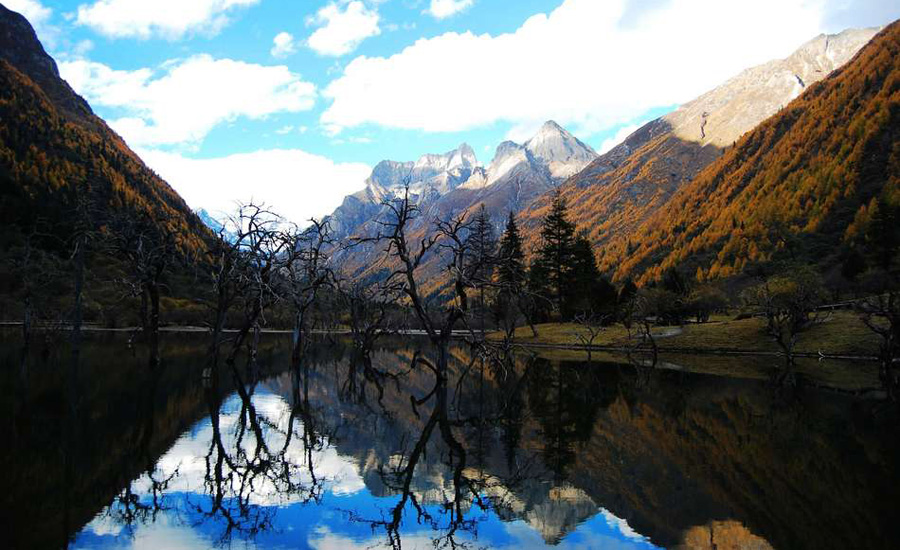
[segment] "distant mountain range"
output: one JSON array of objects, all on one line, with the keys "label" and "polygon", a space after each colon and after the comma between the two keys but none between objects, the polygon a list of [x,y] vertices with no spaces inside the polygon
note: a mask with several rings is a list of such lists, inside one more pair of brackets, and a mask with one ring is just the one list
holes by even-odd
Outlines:
[{"label": "distant mountain range", "polygon": [[[427,154],[414,162],[401,162],[386,160],[378,163],[365,183],[364,189],[345,198],[344,202],[330,217],[332,228],[340,238],[357,232],[381,213],[383,201],[401,195],[408,186],[411,199],[422,207],[432,206],[441,210],[445,203],[451,203],[455,207],[466,207],[465,200],[495,195],[503,186],[516,182],[526,183],[531,194],[543,192],[579,171],[597,157],[595,152],[553,121],[547,121],[532,138],[523,144],[507,141],[500,144],[491,163],[486,168],[479,163],[472,148],[463,142],[458,148],[441,155]],[[517,201],[507,204],[511,209],[520,206]]]},{"label": "distant mountain range", "polygon": [[[346,198],[343,203],[329,218],[335,237],[344,240],[350,237],[372,237],[378,233],[379,223],[388,213],[381,201],[401,195],[408,185],[411,200],[417,204],[423,215],[409,227],[410,235],[421,237],[431,231],[434,219],[444,219],[454,213],[472,211],[482,203],[486,206],[498,231],[502,225],[508,211],[518,211],[586,166],[598,156],[594,150],[553,121],[548,121],[523,145],[508,140],[498,145],[493,159],[487,167],[480,165],[471,147],[465,144],[442,155],[425,155],[415,162],[382,161],[375,168],[365,184],[365,189]],[[335,253],[335,259],[351,276],[362,277],[372,275],[382,268],[380,246],[368,244]],[[440,257],[431,256],[423,263],[424,274],[435,275],[440,267]]]},{"label": "distant mountain range", "polygon": [[[540,218],[546,211],[550,189],[559,187],[579,228],[586,231],[596,248],[603,270],[619,279],[631,275],[646,279],[660,274],[655,256],[638,263],[628,261],[641,232],[656,220],[669,216],[673,197],[730,150],[741,147],[740,138],[785,109],[817,83],[848,62],[880,29],[862,29],[815,37],[785,59],[772,61],[746,70],[712,90],[672,112],[641,127],[613,149],[601,156],[553,121],[549,121],[526,143],[501,142],[491,163],[486,168],[479,165],[471,148],[465,145],[442,156],[427,156],[414,163],[383,162],[377,166],[362,192],[349,196],[330,218],[340,237],[376,235],[379,218],[385,215],[379,203],[390,194],[399,192],[407,181],[424,215],[410,231],[419,238],[428,233],[429,223],[452,212],[472,211],[483,204],[499,229],[509,210],[518,214],[529,249],[537,244]],[[375,261],[379,248],[361,246],[338,255],[337,262],[353,276],[371,275],[384,267]],[[422,271],[428,276],[437,274],[439,258],[431,257]],[[430,158],[444,159],[442,164],[428,164]],[[454,165],[446,159],[464,159]],[[417,170],[423,163],[432,170]]]},{"label": "distant mountain range", "polygon": [[[414,161],[381,161],[358,192],[348,196],[329,218],[337,239],[375,236],[385,215],[384,200],[398,195],[407,186],[422,215],[408,229],[410,238],[421,238],[433,231],[433,220],[485,206],[499,232],[508,211],[518,213],[529,250],[537,243],[540,217],[546,212],[548,191],[558,187],[568,202],[571,215],[594,243],[602,270],[620,280],[628,276],[646,281],[658,276],[664,267],[679,266],[702,278],[726,277],[740,272],[748,263],[768,261],[778,254],[766,232],[771,221],[795,235],[820,234],[816,261],[835,255],[822,247],[846,246],[867,216],[862,207],[897,182],[894,148],[897,124],[897,22],[872,39],[878,29],[853,30],[814,38],[788,57],[751,68],[676,110],[643,126],[602,156],[551,120],[522,145],[508,140],[498,145],[491,163],[483,166],[466,143],[444,154],[427,154]],[[182,247],[201,250],[216,222],[206,212],[193,213],[178,194],[147,167],[59,76],[56,66],[24,17],[0,6],[0,184],[4,199],[0,211],[9,227],[23,226],[38,217],[52,220],[60,237],[71,231],[75,189],[85,189],[98,210],[146,213],[177,234]],[[335,252],[334,261],[351,277],[378,277],[386,268],[380,246],[369,244]],[[441,293],[441,258],[435,253],[424,260],[425,291]]]}]

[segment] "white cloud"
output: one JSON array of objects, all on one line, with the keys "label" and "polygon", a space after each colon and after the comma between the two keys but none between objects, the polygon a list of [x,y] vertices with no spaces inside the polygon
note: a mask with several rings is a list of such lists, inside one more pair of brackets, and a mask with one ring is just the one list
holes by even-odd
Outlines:
[{"label": "white cloud", "polygon": [[293,131],[294,127],[294,126],[290,125],[286,125],[276,130],[275,129],[275,133],[279,135],[285,135]]},{"label": "white cloud", "polygon": [[338,129],[372,123],[388,127],[429,131],[463,131],[501,121],[526,125],[553,119],[587,135],[631,121],[653,107],[686,102],[748,67],[786,55],[819,32],[824,10],[821,0],[761,0],[747,5],[717,0],[671,0],[641,14],[641,24],[624,28],[619,24],[627,1],[566,0],[551,13],[534,15],[513,33],[497,35],[449,32],[433,38],[422,39],[389,58],[359,56],[346,66],[341,76],[329,83],[323,94],[333,100],[319,120],[325,126]]},{"label": "white cloud", "polygon": [[84,60],[59,63],[61,73],[76,91],[95,105],[123,109],[127,115],[109,122],[133,146],[174,144],[197,145],[216,125],[242,117],[259,119],[275,113],[304,111],[312,108],[316,94],[315,86],[303,80],[285,66],[265,66],[226,59],[215,59],[207,55],[198,55],[186,59],[167,62],[155,70],[145,68],[132,71],[115,70],[103,64]]},{"label": "white cloud", "polygon": [[30,22],[33,27],[37,27],[47,22],[52,14],[52,10],[44,6],[38,0],[4,0],[3,5],[9,9],[22,15]]},{"label": "white cloud", "polygon": [[627,125],[621,128],[611,137],[603,141],[598,149],[596,149],[596,152],[601,155],[607,152],[622,142],[630,135],[646,123],[645,121],[640,123]]},{"label": "white cloud", "polygon": [[472,5],[475,0],[431,0],[430,5],[427,12],[437,19],[443,19],[451,16],[464,10]]},{"label": "white cloud", "polygon": [[272,56],[279,58],[286,57],[296,52],[297,46],[292,35],[287,32],[281,32],[274,37],[273,42],[273,46],[270,52]]},{"label": "white cloud", "polygon": [[510,140],[519,143],[523,143],[533,137],[546,120],[542,120],[538,118],[532,118],[530,119],[522,120],[509,129],[504,137],[505,140]]},{"label": "white cloud", "polygon": [[338,57],[350,53],[365,39],[380,34],[379,23],[379,16],[376,9],[369,9],[359,0],[348,2],[343,9],[337,3],[331,3],[320,9],[310,23],[321,26],[308,38],[308,46],[321,55]]},{"label": "white cloud", "polygon": [[76,22],[108,37],[117,38],[127,37],[145,39],[157,36],[171,40],[178,39],[190,33],[216,34],[229,22],[227,13],[235,9],[256,4],[259,0],[98,0],[91,4],[83,4],[78,7]]},{"label": "white cloud", "polygon": [[90,39],[85,39],[76,43],[72,50],[72,54],[77,58],[83,57],[89,53],[94,48],[94,44]]},{"label": "white cloud", "polygon": [[137,150],[140,157],[155,170],[195,209],[204,208],[214,214],[233,211],[236,201],[263,201],[286,219],[301,224],[313,216],[319,218],[332,212],[342,201],[345,196],[363,188],[365,178],[369,176],[372,168],[362,163],[337,163],[325,157],[294,149],[273,149],[207,159],[190,159],[179,154],[154,150]]}]

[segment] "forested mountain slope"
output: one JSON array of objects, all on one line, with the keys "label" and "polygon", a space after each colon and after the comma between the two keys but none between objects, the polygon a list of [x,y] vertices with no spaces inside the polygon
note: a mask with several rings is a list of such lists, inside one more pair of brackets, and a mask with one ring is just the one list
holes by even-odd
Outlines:
[{"label": "forested mountain slope", "polygon": [[[640,225],[658,214],[678,189],[685,185],[735,143],[738,138],[775,113],[810,86],[850,59],[876,33],[878,29],[855,29],[832,35],[821,35],[809,41],[788,57],[745,70],[723,84],[672,112],[641,127],[620,144],[594,161],[582,171],[565,182],[561,189],[575,221],[589,232],[589,236],[600,252],[610,246],[628,249],[629,237]],[[549,202],[546,196],[526,207],[522,214],[526,240],[536,243],[540,217],[546,212]],[[603,259],[603,270],[613,271],[622,255],[616,254]]]},{"label": "forested mountain slope", "polygon": [[197,300],[195,268],[214,236],[174,190],[145,165],[125,144],[60,77],[55,62],[45,51],[26,19],[0,5],[0,219],[0,320],[26,319],[33,315],[51,321],[70,318],[75,287],[83,287],[84,319],[111,325],[134,321],[136,295],[127,283],[135,281],[137,256],[146,258],[152,242],[160,264],[168,266],[160,277],[173,311],[190,309],[188,301],[175,306],[175,296]]},{"label": "forested mountain slope", "polygon": [[602,265],[619,279],[632,275],[644,280],[657,278],[666,267],[677,266],[701,279],[725,277],[740,272],[753,262],[764,262],[780,256],[817,262],[823,267],[836,263],[843,248],[859,246],[865,238],[876,239],[866,228],[900,203],[900,22],[895,22],[876,36],[850,62],[814,86],[739,141],[688,184],[680,189],[657,215],[644,221],[633,234],[612,235],[609,244],[600,250]]},{"label": "forested mountain slope", "polygon": [[31,224],[38,219],[46,220],[56,235],[63,238],[72,233],[77,202],[88,203],[94,229],[102,226],[106,215],[113,211],[146,216],[160,223],[167,231],[175,233],[182,251],[196,251],[204,248],[203,239],[207,233],[202,224],[176,192],[145,165],[126,145],[59,76],[55,62],[44,50],[28,22],[20,15],[0,5],[0,189],[3,199],[0,211],[4,221],[5,232]]}]

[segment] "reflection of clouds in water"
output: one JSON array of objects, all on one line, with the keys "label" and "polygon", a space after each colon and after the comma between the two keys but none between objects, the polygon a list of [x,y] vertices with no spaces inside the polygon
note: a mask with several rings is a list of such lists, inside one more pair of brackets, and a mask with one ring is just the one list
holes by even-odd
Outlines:
[{"label": "reflection of clouds in water", "polygon": [[[584,550],[601,548],[605,550],[645,550],[657,548],[645,538],[635,533],[636,537],[624,532],[616,525],[610,523],[610,519],[620,522],[627,527],[627,523],[623,520],[614,516],[605,510],[600,509],[603,516],[596,516],[583,524],[574,532],[565,537],[553,548],[557,550]],[[546,543],[542,538],[540,533],[521,520],[504,524],[506,533],[512,540],[506,546],[512,548],[537,548],[546,547]]]},{"label": "reflection of clouds in water", "polygon": [[[205,533],[203,525],[192,520],[183,498],[203,498],[206,494],[206,459],[213,442],[212,421],[207,417],[187,431],[158,461],[153,477],[158,481],[172,477],[166,489],[172,508],[156,516],[152,522],[135,526],[133,539],[128,537],[125,527],[103,510],[83,531],[87,536],[76,541],[76,547],[142,548],[207,548],[215,544]],[[378,529],[354,534],[357,529],[349,525],[345,515],[317,507],[302,507],[303,496],[300,492],[280,490],[272,480],[261,476],[255,480],[249,503],[269,509],[281,507],[284,515],[275,521],[274,529],[284,534],[294,531],[294,522],[302,516],[303,532],[292,533],[291,539],[296,543],[320,550],[351,548],[383,548],[387,543],[385,533]],[[602,508],[600,514],[584,523],[580,518],[571,525],[576,530],[564,536],[555,547],[564,550],[601,547],[633,550],[652,547],[646,539],[633,531],[627,523]],[[356,460],[338,454],[337,449],[326,443],[311,453],[316,478],[333,498],[362,498],[372,502],[384,502],[367,492]],[[535,548],[547,546],[539,525],[548,518],[502,522],[494,513],[479,523],[477,536],[463,531],[457,532],[456,540],[500,548]],[[284,446],[291,415],[290,405],[281,396],[259,389],[251,399],[265,436],[265,443],[272,454],[278,453]],[[301,484],[311,484],[303,442],[303,423],[295,417],[291,440],[282,456],[291,465],[291,481]],[[231,456],[236,455],[243,403],[234,395],[220,407],[219,426],[223,444]],[[405,522],[402,536],[404,548],[434,548],[434,534],[428,527]],[[148,498],[152,486],[150,476],[144,475],[132,484],[135,495]],[[256,441],[248,424],[239,448],[250,456],[255,453]],[[238,476],[233,476],[231,488],[235,494],[240,492]],[[556,501],[572,492],[558,489]],[[257,541],[243,541],[250,546],[268,546]],[[594,506],[584,494],[585,505]],[[222,477],[229,477],[226,464]],[[571,530],[562,528],[560,535]],[[298,508],[306,511],[297,515]]]},{"label": "reflection of clouds in water", "polygon": [[[204,493],[204,478],[206,474],[206,457],[213,439],[212,422],[207,417],[198,429],[194,428],[177,441],[173,446],[157,463],[156,479],[167,478],[177,471],[177,475],[169,483],[167,492]],[[337,495],[353,494],[365,488],[356,465],[351,459],[340,456],[334,446],[326,445],[320,450],[314,450],[312,454],[313,467],[317,480],[322,483],[325,489]],[[262,423],[269,423],[278,430],[263,427],[266,445],[271,453],[279,452],[285,444],[285,433],[289,426],[291,412],[289,404],[278,395],[260,392],[252,396],[252,403]],[[235,396],[223,403],[219,419],[219,427],[224,447],[232,456],[237,448],[237,431],[240,425],[241,399]],[[304,428],[299,419],[294,419],[292,440],[284,454],[285,462],[299,467],[294,469],[292,479],[303,484],[312,484],[312,478],[307,468],[307,459],[301,435]],[[287,505],[302,501],[302,494],[283,494],[269,479],[259,478],[250,499],[250,503],[262,506]],[[239,447],[251,457],[255,453],[256,440],[250,433],[249,425]],[[140,494],[148,494],[151,481],[146,475],[134,483],[134,490]],[[238,491],[240,482],[236,477],[232,482],[232,488]],[[223,474],[228,475],[227,463]]]},{"label": "reflection of clouds in water", "polygon": [[[347,550],[388,549],[392,547],[383,536],[379,538],[377,535],[369,539],[359,540],[335,533],[325,528],[316,531],[308,541],[309,547],[315,550]],[[435,546],[432,538],[425,533],[402,536],[403,548],[408,550],[433,549]],[[471,537],[459,537],[468,541]]]},{"label": "reflection of clouds in water", "polygon": [[[646,550],[656,548],[643,537],[635,533],[628,527],[626,522],[602,509],[603,516],[597,520],[586,523],[577,533],[565,538],[552,548],[559,550],[587,550],[601,548],[605,550]],[[485,525],[479,528],[480,535],[477,539],[467,532],[458,532],[457,542],[471,541],[474,547],[507,548],[511,549],[540,548],[548,547],[540,533],[525,522],[520,520],[502,523],[492,517],[493,525]],[[390,548],[384,536],[375,535],[365,539],[357,539],[335,532],[325,527],[320,527],[310,534],[307,544],[316,550],[356,550]],[[429,532],[403,534],[402,538],[403,548],[414,550],[433,549],[435,545]],[[628,533],[620,528],[620,523],[625,526]]]},{"label": "reflection of clouds in water", "polygon": [[607,510],[601,508],[601,514],[609,526],[617,529],[627,538],[643,542],[647,540],[647,538],[633,530],[627,521],[614,515]]},{"label": "reflection of clouds in water", "polygon": [[105,549],[127,548],[137,550],[149,550],[206,549],[213,546],[213,542],[198,531],[174,518],[160,514],[154,522],[142,526],[134,532],[133,538],[125,536],[124,527],[110,518],[102,516],[92,522],[84,529],[99,537],[104,537],[100,540],[87,540],[82,543],[77,540],[69,547],[74,549],[101,547]]},{"label": "reflection of clouds in water", "polygon": [[[157,462],[153,477],[157,480],[171,478],[166,489],[167,494],[184,493],[205,494],[206,458],[213,443],[213,429],[211,420],[207,417],[187,431]],[[312,463],[316,478],[326,491],[339,496],[352,495],[364,489],[365,485],[359,474],[357,465],[350,458],[342,457],[333,446],[327,444],[312,452]],[[252,397],[252,403],[262,424],[270,424],[278,429],[263,427],[267,448],[273,453],[279,452],[284,446],[291,413],[289,404],[280,396],[259,392]],[[312,483],[302,437],[304,425],[295,418],[291,440],[283,456],[286,462],[296,466],[292,471],[292,481],[307,485]],[[224,448],[233,456],[236,450],[242,403],[239,397],[233,396],[220,407],[219,428]],[[261,477],[256,480],[249,500],[251,504],[261,506],[286,506],[304,501],[302,494],[279,491],[270,479]],[[84,529],[98,536],[121,534],[123,527],[104,510]],[[171,535],[170,543],[179,538],[169,532],[177,527],[166,524],[165,515],[161,515],[153,524],[137,529],[140,536],[160,536]],[[145,474],[131,484],[135,495],[143,497],[150,495],[152,480]],[[255,451],[256,441],[248,427],[239,447],[251,457]],[[238,476],[233,476],[231,488],[237,493],[240,488]],[[178,528],[179,536],[191,535],[191,529]],[[161,541],[157,548],[176,547]],[[230,469],[225,464],[222,477],[227,478]],[[163,526],[168,530],[160,531]]]}]

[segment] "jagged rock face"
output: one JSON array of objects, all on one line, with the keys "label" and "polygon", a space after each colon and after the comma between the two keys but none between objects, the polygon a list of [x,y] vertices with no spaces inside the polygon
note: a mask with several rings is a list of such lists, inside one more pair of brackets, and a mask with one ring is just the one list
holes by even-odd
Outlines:
[{"label": "jagged rock face", "polygon": [[598,156],[596,152],[563,128],[553,121],[548,121],[541,128],[536,135],[526,142],[525,147],[536,159],[548,167],[551,175],[554,179],[564,179],[578,172]]},{"label": "jagged rock face", "polygon": [[484,185],[490,185],[505,177],[514,177],[531,168],[534,161],[527,149],[523,146],[511,141],[505,141],[500,144],[496,150],[495,156],[487,172],[487,179]]},{"label": "jagged rock face", "polygon": [[[562,182],[565,177],[582,169],[596,157],[595,152],[553,121],[547,121],[534,136],[523,144],[505,141],[498,145],[493,160],[486,168],[479,164],[471,148],[464,144],[457,149],[442,155],[425,155],[416,162],[383,161],[377,165],[362,191],[348,197],[330,218],[332,228],[339,239],[355,236],[372,237],[380,226],[376,220],[388,214],[381,202],[402,193],[408,182],[411,200],[417,204],[422,216],[408,228],[409,234],[420,238],[430,231],[433,220],[476,209],[482,204],[493,220],[499,234],[508,212],[519,210]],[[349,274],[363,275],[370,266],[375,265],[375,254],[382,249],[370,246],[362,246],[335,254],[335,262]],[[426,277],[437,273],[441,258],[432,255],[422,267]]]},{"label": "jagged rock face", "polygon": [[847,30],[835,35],[821,35],[809,41],[785,59],[772,61],[746,70],[714,89],[662,118],[672,126],[673,133],[682,139],[705,145],[710,144],[720,147],[730,146],[740,137],[800,95],[806,87],[820,80],[845,63],[877,33],[879,28]]},{"label": "jagged rock face", "polygon": [[523,144],[519,144],[512,141],[505,141],[498,145],[494,158],[487,170],[474,174],[462,187],[468,189],[481,189],[499,182],[501,183],[515,179],[522,180],[526,179],[539,181],[543,187],[550,187],[581,170],[598,156],[594,150],[553,121],[547,121],[533,137]]},{"label": "jagged rock face", "polygon": [[407,184],[412,199],[417,203],[435,199],[464,183],[479,166],[477,159],[471,147],[463,142],[458,148],[442,155],[430,154],[423,155],[418,161],[412,162],[382,161],[376,165],[362,190],[345,198],[342,204],[329,218],[332,230],[338,238],[344,238],[354,235],[366,222],[371,220],[381,212],[383,201],[402,194]]}]

